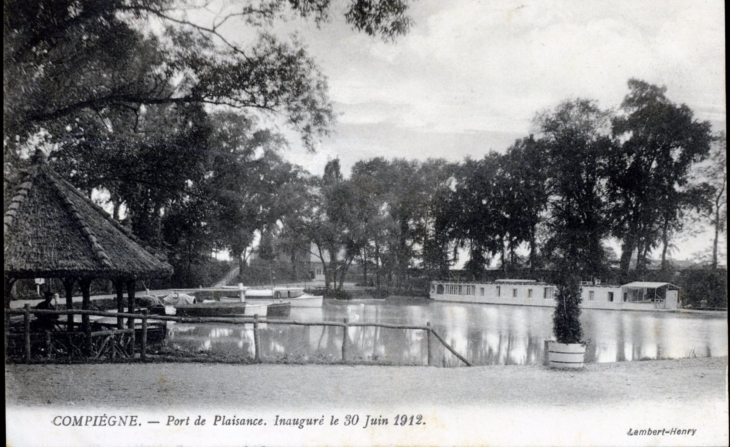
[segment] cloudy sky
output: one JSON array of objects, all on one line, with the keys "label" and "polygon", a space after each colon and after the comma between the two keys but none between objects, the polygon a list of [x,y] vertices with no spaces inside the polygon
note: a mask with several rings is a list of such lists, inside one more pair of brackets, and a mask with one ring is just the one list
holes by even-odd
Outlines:
[{"label": "cloudy sky", "polygon": [[[328,159],[339,157],[346,173],[357,160],[379,156],[424,159],[435,156],[457,161],[469,156],[478,159],[490,150],[503,151],[517,138],[529,134],[534,113],[552,107],[566,99],[580,97],[595,99],[605,108],[617,108],[627,91],[627,80],[633,77],[667,87],[670,100],[688,105],[700,120],[710,120],[717,131],[726,127],[724,5],[721,0],[663,1],[599,1],[413,0],[409,13],[415,23],[409,34],[390,44],[352,31],[339,14],[318,30],[312,23],[290,23],[282,32],[297,31],[329,80],[330,92],[339,119],[332,137],[322,141],[315,155],[306,152],[295,142],[287,157],[319,175]],[[692,254],[684,248],[681,258]]]},{"label": "cloudy sky", "polygon": [[567,98],[584,97],[598,100],[603,107],[618,107],[627,90],[627,80],[632,77],[667,87],[670,100],[689,105],[700,119],[711,120],[717,129],[724,128],[726,119],[725,86],[724,2],[715,0],[670,1],[536,1],[417,0],[411,3],[410,15],[416,23],[408,35],[391,44],[354,32],[338,17],[321,28],[299,23],[291,25],[307,43],[311,53],[329,79],[331,97],[339,115],[334,136],[323,141],[315,156],[294,148],[289,157],[320,175],[327,159],[339,157],[347,171],[356,160],[377,156],[417,158],[440,157],[459,161],[466,156],[481,157],[490,149],[503,151],[517,138],[529,134],[534,113],[554,106]]}]

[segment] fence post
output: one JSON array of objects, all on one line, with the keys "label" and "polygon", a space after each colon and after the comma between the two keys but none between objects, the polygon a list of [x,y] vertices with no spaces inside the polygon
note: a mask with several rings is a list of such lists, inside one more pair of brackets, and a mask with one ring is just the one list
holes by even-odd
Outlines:
[{"label": "fence post", "polygon": [[347,363],[347,359],[348,325],[348,318],[344,318],[343,336],[342,349],[342,359],[343,363]]},{"label": "fence post", "polygon": [[129,319],[128,317],[128,325],[130,329],[131,327],[130,340],[131,338],[130,347],[130,358],[134,359],[135,355],[136,334],[135,323],[136,325],[135,319],[134,317],[130,317]]},{"label": "fence post", "polygon": [[50,331],[46,331],[45,335],[46,351],[47,358],[51,358],[52,357],[51,350],[52,343],[51,342],[51,333]]},{"label": "fence post", "polygon": [[147,340],[148,318],[149,313],[148,309],[144,309],[142,313],[143,313],[142,320],[142,332],[141,349],[141,353],[140,353],[142,361],[146,361]]},{"label": "fence post", "polygon": [[26,363],[31,363],[31,349],[30,326],[30,306],[27,302],[24,307],[24,327],[25,349],[25,357]]},{"label": "fence post", "polygon": [[431,338],[431,326],[430,322],[427,322],[426,325],[428,329],[426,330],[427,340],[427,366],[431,366],[432,362]]},{"label": "fence post", "polygon": [[253,329],[254,333],[254,359],[256,363],[260,363],[260,344],[258,328],[258,318],[259,320],[258,314],[255,314],[254,317]]}]

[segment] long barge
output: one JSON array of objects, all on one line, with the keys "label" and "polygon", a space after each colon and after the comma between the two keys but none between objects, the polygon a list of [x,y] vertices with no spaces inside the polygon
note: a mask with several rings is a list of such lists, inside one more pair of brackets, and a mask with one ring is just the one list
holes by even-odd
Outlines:
[{"label": "long barge", "polygon": [[[532,280],[511,279],[509,280],[497,280],[491,283],[432,281],[430,287],[430,298],[437,301],[551,307],[555,307],[556,285]],[[675,310],[679,309],[678,296],[679,288],[671,283],[659,282],[633,282],[623,285],[604,285],[593,283],[582,284],[582,300],[581,307],[585,309],[627,310]]]}]

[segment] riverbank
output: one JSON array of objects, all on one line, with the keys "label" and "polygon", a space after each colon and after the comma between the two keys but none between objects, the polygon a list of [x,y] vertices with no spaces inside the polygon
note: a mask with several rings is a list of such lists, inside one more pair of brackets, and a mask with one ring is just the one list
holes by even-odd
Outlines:
[{"label": "riverbank", "polygon": [[582,371],[557,371],[541,366],[494,366],[463,368],[319,365],[245,365],[189,363],[42,365],[6,365],[6,403],[10,406],[48,406],[57,407],[80,406],[115,408],[141,408],[203,406],[247,407],[254,401],[257,407],[305,407],[321,405],[346,407],[356,403],[391,407],[406,403],[424,405],[497,405],[503,403],[530,406],[566,406],[578,404],[637,404],[653,400],[681,403],[726,401],[727,357],[589,364]]},{"label": "riverbank", "polygon": [[[727,357],[591,364],[581,371],[555,371],[542,366],[496,366],[459,368],[313,365],[244,365],[187,363],[153,364],[6,365],[7,445],[202,446],[278,445],[296,446],[445,445],[638,445],[728,445]],[[94,422],[109,417],[135,417],[136,427],[98,427]],[[222,425],[224,419],[254,421],[259,426]],[[288,424],[300,418],[307,418],[308,425]],[[92,421],[82,426],[65,425],[82,421]]]}]

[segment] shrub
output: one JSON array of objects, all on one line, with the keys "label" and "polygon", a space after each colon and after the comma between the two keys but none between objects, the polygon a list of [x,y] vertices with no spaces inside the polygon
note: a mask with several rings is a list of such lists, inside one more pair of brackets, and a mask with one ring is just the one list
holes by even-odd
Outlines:
[{"label": "shrub", "polygon": [[710,269],[699,269],[697,270],[686,270],[678,277],[677,284],[681,290],[681,299],[683,307],[689,307],[696,308],[703,307],[703,300],[706,307],[716,309],[726,309],[728,305],[727,294],[727,271],[723,269],[714,270]]},{"label": "shrub", "polygon": [[347,291],[343,290],[329,290],[324,296],[327,298],[332,298],[340,300],[347,300],[352,299],[352,298],[351,294]]},{"label": "shrub", "polygon": [[386,298],[390,296],[390,294],[389,290],[385,288],[378,289],[372,288],[374,289],[366,289],[367,293],[374,298]]},{"label": "shrub", "polygon": [[553,331],[556,338],[559,343],[569,344],[582,342],[582,328],[580,320],[580,311],[581,296],[580,277],[567,274],[558,276],[557,286],[556,305],[553,316]]}]

